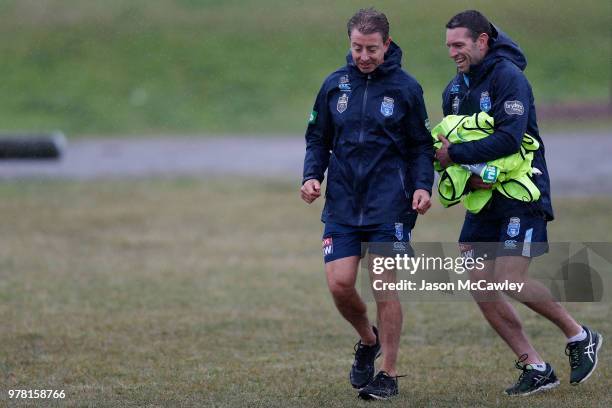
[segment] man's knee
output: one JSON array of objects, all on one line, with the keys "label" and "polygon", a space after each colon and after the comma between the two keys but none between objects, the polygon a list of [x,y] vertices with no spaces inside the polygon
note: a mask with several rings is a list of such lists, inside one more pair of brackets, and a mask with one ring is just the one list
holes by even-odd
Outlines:
[{"label": "man's knee", "polygon": [[350,296],[354,293],[355,289],[354,283],[344,280],[334,279],[328,279],[328,287],[333,297],[337,299],[342,299]]}]

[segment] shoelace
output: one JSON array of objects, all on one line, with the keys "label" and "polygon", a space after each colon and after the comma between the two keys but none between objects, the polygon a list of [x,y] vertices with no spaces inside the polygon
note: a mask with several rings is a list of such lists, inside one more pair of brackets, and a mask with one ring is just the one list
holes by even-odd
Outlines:
[{"label": "shoelace", "polygon": [[567,344],[565,349],[565,353],[569,358],[570,367],[573,369],[578,367],[579,366],[580,358],[580,350],[577,343],[571,343]]},{"label": "shoelace", "polygon": [[373,382],[376,381],[380,381],[383,377],[395,379],[397,380],[397,379],[402,377],[406,377],[408,375],[401,375],[391,376],[385,371],[379,371],[379,372],[375,377]]},{"label": "shoelace", "polygon": [[519,360],[515,361],[515,367],[518,369],[522,370],[522,372],[519,377],[516,385],[520,384],[528,372],[529,371],[527,368],[527,364],[524,364],[528,357],[528,354],[524,354],[519,357]]},{"label": "shoelace", "polygon": [[365,358],[367,353],[370,352],[370,348],[375,346],[362,345],[360,341],[359,341],[354,345],[355,357],[355,362],[359,365],[361,365],[362,361],[361,360]]}]

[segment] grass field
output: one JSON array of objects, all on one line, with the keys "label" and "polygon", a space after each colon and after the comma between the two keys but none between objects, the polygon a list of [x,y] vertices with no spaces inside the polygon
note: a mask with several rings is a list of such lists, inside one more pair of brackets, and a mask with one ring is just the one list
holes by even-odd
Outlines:
[{"label": "grass field", "polygon": [[[347,18],[366,3],[350,0],[330,1],[214,0],[111,0],[103,2],[72,0],[0,0],[0,55],[0,90],[6,97],[0,100],[1,129],[60,129],[71,135],[184,132],[302,132],[316,94],[325,76],[343,64],[348,47],[345,29]],[[538,103],[578,101],[608,102],[610,95],[610,36],[605,35],[612,14],[609,0],[556,0],[499,2],[454,0],[415,1],[383,0],[375,4],[390,17],[392,36],[404,49],[404,66],[422,83],[432,123],[440,119],[440,93],[455,71],[444,46],[444,25],[453,14],[469,7],[479,8],[520,43],[530,62],[527,72]]]},{"label": "grass field", "polygon": [[[0,406],[36,406],[40,404],[8,402],[7,389],[65,389],[66,399],[54,406],[96,407],[297,406],[361,407],[347,381],[355,335],[336,311],[326,289],[320,253],[320,202],[309,207],[298,200],[297,187],[291,184],[237,179],[201,181],[183,179],[133,182],[25,182],[1,184],[0,307]],[[610,345],[603,348],[599,369],[585,385],[570,388],[563,338],[549,323],[520,307],[527,329],[536,345],[557,369],[563,385],[548,395],[518,400],[503,398],[501,390],[517,378],[512,355],[482,319],[473,303],[430,303],[407,303],[399,366],[409,376],[400,380],[401,396],[389,406],[471,407],[488,406],[611,407],[609,387],[612,380]],[[611,199],[557,199],[558,220],[550,227],[551,240],[608,240],[612,222],[609,212]],[[415,239],[423,241],[454,240],[461,222],[461,210],[442,211],[438,206],[416,226]],[[576,317],[600,329],[609,340],[612,331],[611,304],[569,304]]]}]

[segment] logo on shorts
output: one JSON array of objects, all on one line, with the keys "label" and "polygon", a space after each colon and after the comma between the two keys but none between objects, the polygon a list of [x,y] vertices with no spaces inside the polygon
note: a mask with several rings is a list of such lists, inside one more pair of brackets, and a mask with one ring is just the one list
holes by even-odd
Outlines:
[{"label": "logo on shorts", "polygon": [[462,257],[467,259],[474,258],[474,250],[472,246],[472,245],[467,244],[463,243],[459,243],[458,246]]},{"label": "logo on shorts", "polygon": [[386,117],[388,117],[392,115],[394,110],[394,99],[389,97],[385,96],[381,104],[380,110],[382,114]]},{"label": "logo on shorts", "polygon": [[491,100],[488,91],[485,91],[481,93],[480,102],[480,109],[485,112],[488,112],[491,108]]},{"label": "logo on shorts", "polygon": [[396,251],[402,251],[400,252],[406,251],[406,244],[402,242],[394,242],[393,245],[393,249]]},{"label": "logo on shorts", "polygon": [[324,238],[322,241],[322,246],[323,254],[325,255],[329,255],[333,254],[333,244],[332,237],[327,237],[329,238]]},{"label": "logo on shorts", "polygon": [[339,113],[343,113],[347,108],[348,104],[348,96],[345,94],[344,94],[338,99],[337,106],[337,110]]},{"label": "logo on shorts", "polygon": [[516,249],[517,247],[517,241],[515,240],[506,240],[504,243],[504,249]]},{"label": "logo on shorts", "polygon": [[515,237],[519,235],[520,229],[520,218],[516,217],[512,217],[511,219],[510,217],[509,223],[507,229],[507,235],[510,237]]},{"label": "logo on shorts", "polygon": [[403,223],[395,223],[395,237],[396,237],[398,241],[402,241],[403,237],[404,237],[403,230]]}]

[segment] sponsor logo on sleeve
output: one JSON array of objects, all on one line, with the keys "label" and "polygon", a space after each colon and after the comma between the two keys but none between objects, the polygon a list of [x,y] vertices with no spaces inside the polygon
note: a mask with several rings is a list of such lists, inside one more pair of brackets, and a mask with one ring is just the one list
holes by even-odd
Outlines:
[{"label": "sponsor logo on sleeve", "polygon": [[524,114],[524,107],[521,101],[515,100],[513,101],[505,101],[504,104],[504,108],[505,112],[509,115],[519,115],[519,116]]},{"label": "sponsor logo on sleeve", "polygon": [[314,110],[310,113],[309,120],[309,124],[313,124],[316,123],[317,113],[318,112]]}]

